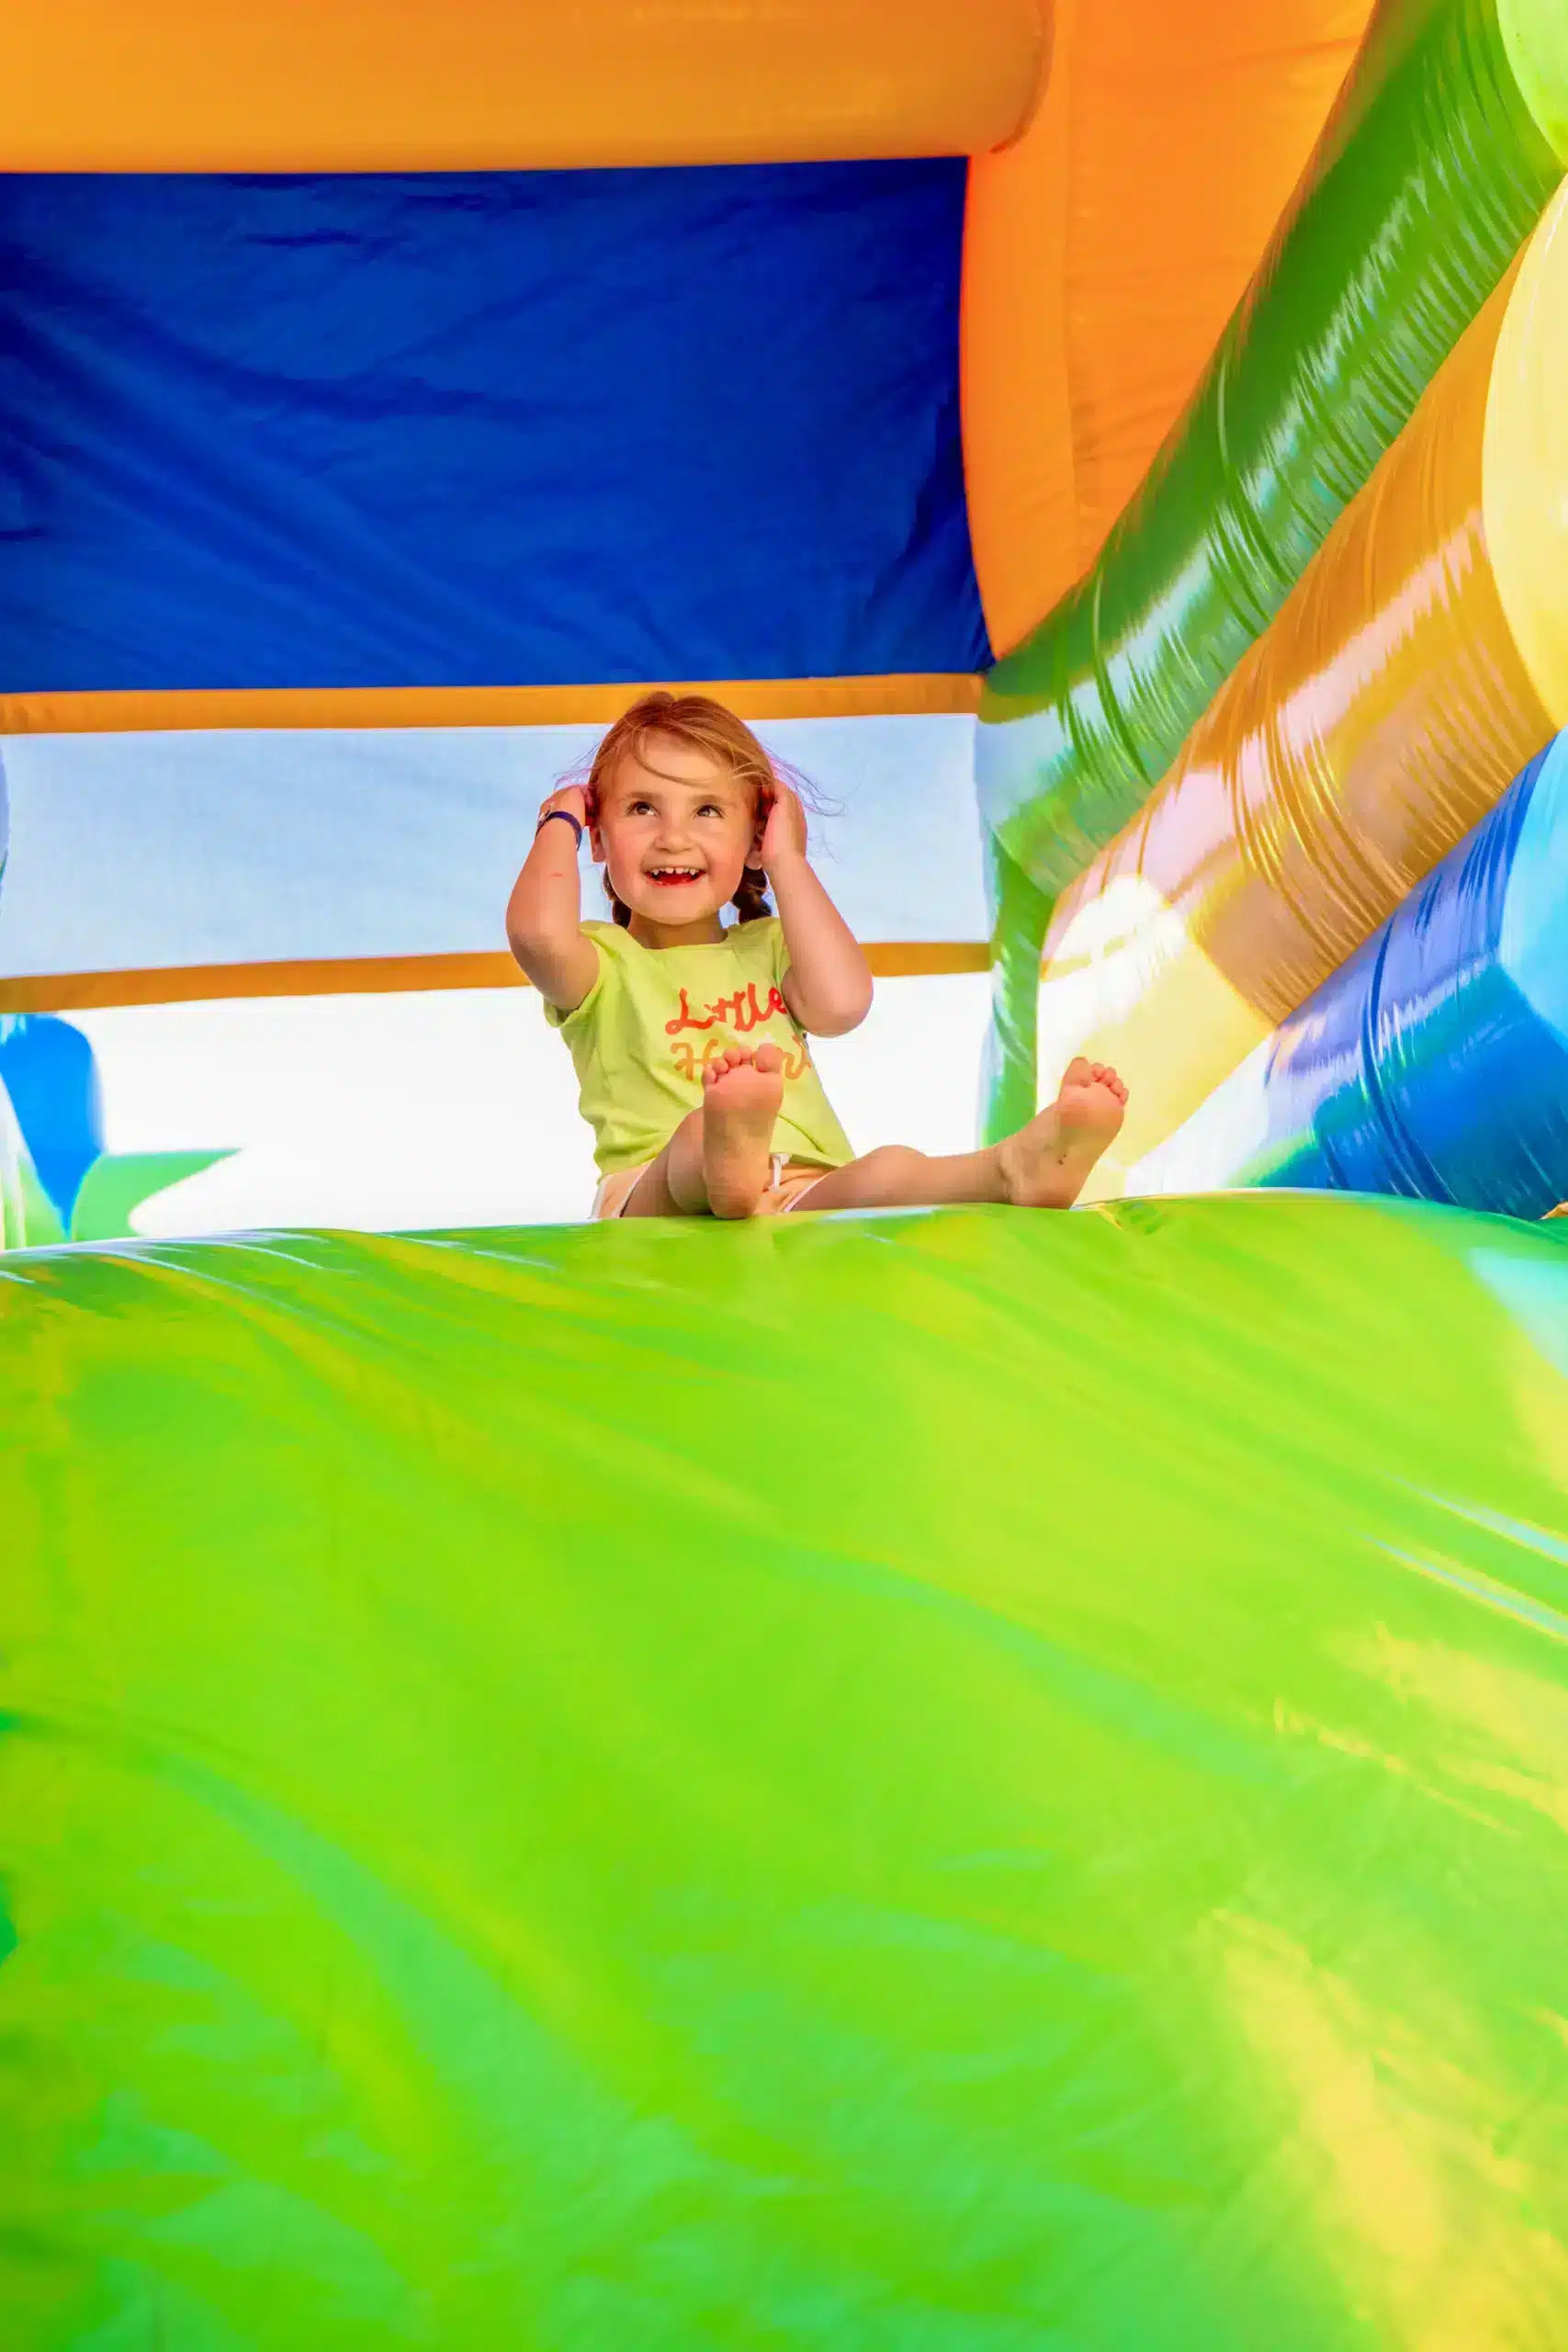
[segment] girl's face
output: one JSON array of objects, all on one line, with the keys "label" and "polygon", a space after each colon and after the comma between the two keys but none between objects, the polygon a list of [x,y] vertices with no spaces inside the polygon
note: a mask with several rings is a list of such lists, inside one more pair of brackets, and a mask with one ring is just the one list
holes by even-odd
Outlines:
[{"label": "girl's face", "polygon": [[602,788],[592,816],[592,837],[594,857],[606,865],[612,886],[635,920],[667,931],[718,935],[720,910],[735,896],[747,864],[754,863],[761,836],[752,789],[707,753],[660,736],[648,744],[642,756],[627,752]]}]

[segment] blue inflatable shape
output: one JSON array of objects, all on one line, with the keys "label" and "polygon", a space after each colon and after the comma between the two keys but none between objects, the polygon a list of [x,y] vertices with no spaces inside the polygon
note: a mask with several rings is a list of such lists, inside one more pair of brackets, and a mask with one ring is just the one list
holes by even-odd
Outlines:
[{"label": "blue inflatable shape", "polygon": [[53,1016],[26,1016],[0,1029],[0,1075],[39,1184],[68,1232],[78,1193],[87,1173],[104,1149],[101,1092],[95,1056],[88,1039],[69,1023]]},{"label": "blue inflatable shape", "polygon": [[1492,811],[1276,1035],[1265,1083],[1266,1142],[1238,1174],[1241,1182],[1411,1195],[1536,1219],[1568,1196],[1568,733],[1531,761]]}]

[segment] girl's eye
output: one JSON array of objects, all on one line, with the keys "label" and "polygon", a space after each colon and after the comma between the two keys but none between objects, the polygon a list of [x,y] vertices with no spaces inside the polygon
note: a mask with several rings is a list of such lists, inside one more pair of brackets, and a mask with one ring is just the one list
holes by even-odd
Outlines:
[{"label": "girl's eye", "polygon": [[717,804],[709,803],[701,805],[697,813],[702,816],[722,817],[723,812]]}]

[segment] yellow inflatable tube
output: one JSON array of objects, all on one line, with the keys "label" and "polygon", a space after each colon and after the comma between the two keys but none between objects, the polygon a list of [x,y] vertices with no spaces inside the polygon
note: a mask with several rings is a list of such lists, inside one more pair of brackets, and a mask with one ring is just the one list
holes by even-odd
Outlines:
[{"label": "yellow inflatable tube", "polygon": [[1568,196],[1565,184],[1515,268],[1438,376],[1406,429],[1321,550],[1274,624],[1238,667],[1146,808],[1060,902],[1046,940],[1041,1001],[1041,1072],[1046,1081],[1077,1051],[1117,1063],[1134,1091],[1127,1125],[1100,1191],[1120,1192],[1127,1168],[1188,1116],[1207,1093],[1337,967],[1490,807],[1516,773],[1568,717]]},{"label": "yellow inflatable tube", "polygon": [[1021,133],[1044,84],[1050,0],[771,0],[764,7],[721,0],[228,0],[197,10],[186,0],[51,0],[8,12],[0,99],[0,169],[10,171],[338,171],[532,168],[781,161],[980,153]]}]

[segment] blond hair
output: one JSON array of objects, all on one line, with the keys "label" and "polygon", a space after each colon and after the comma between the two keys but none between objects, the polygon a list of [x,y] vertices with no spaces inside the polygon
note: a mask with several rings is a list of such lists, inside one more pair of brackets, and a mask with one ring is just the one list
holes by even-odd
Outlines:
[{"label": "blond hair", "polygon": [[[737,715],[709,696],[693,694],[678,695],[658,689],[642,696],[609,728],[594,752],[585,783],[591,818],[595,818],[600,800],[621,758],[628,752],[647,763],[646,748],[653,737],[663,737],[709,758],[751,791],[754,818],[764,814],[777,789],[780,774],[755,734]],[[771,915],[762,869],[748,865],[732,902],[742,923]],[[604,885],[617,925],[629,925],[631,913],[616,895],[607,871]]]}]

